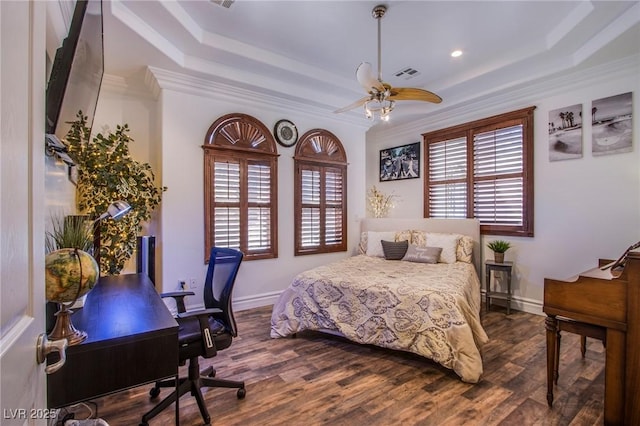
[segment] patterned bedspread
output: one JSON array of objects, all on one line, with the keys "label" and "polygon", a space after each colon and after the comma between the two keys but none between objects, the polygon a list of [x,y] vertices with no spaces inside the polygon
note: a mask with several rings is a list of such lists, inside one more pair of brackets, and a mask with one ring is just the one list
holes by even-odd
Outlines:
[{"label": "patterned bedspread", "polygon": [[480,284],[473,265],[465,262],[428,264],[386,260],[382,258],[359,255],[305,271],[297,276],[292,283],[281,295],[273,309],[271,321],[271,338],[284,337],[303,330],[329,330],[336,331],[355,342],[411,352],[433,360],[454,371],[466,382],[475,383],[481,378],[483,368],[480,350],[488,339],[480,320]]}]

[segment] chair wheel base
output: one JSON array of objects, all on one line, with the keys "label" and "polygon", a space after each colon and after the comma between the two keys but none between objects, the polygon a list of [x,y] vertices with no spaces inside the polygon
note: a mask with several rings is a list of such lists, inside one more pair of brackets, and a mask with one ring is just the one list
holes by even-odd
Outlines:
[{"label": "chair wheel base", "polygon": [[156,387],[152,387],[149,392],[149,396],[152,398],[155,398],[159,396],[160,392],[160,388]]},{"label": "chair wheel base", "polygon": [[237,398],[240,399],[244,399],[246,395],[246,391],[245,388],[239,388],[237,392]]}]

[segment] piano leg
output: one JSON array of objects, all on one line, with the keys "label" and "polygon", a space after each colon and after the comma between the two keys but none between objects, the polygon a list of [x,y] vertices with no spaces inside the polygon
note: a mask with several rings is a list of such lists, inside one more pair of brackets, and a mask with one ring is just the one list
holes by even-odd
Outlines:
[{"label": "piano leg", "polygon": [[548,406],[552,408],[553,400],[553,395],[554,377],[556,369],[556,352],[557,350],[556,341],[558,334],[558,322],[555,315],[548,315],[545,321],[547,352],[547,398]]},{"label": "piano leg", "polygon": [[559,362],[561,343],[561,333],[558,325],[558,329],[556,334],[556,338],[554,366],[554,384],[556,385],[558,384],[559,374]]},{"label": "piano leg", "polygon": [[[625,421],[625,379],[626,351],[626,334],[624,331],[608,328],[606,333],[605,362],[605,384],[604,407],[604,425],[626,425],[631,423]],[[633,405],[632,398],[637,398],[637,395],[626,395],[628,402]]]}]

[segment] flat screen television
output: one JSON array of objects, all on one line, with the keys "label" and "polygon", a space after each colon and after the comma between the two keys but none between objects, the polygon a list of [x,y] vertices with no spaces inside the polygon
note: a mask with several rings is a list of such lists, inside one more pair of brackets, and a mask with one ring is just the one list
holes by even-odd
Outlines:
[{"label": "flat screen television", "polygon": [[83,115],[87,116],[87,124],[91,129],[104,72],[104,58],[102,0],[77,0],[68,35],[63,42],[62,46],[57,49],[46,91],[46,119],[45,130],[47,143],[50,148],[52,143],[60,145],[60,141],[65,137],[70,128],[69,122],[77,120],[78,111],[82,111]]}]

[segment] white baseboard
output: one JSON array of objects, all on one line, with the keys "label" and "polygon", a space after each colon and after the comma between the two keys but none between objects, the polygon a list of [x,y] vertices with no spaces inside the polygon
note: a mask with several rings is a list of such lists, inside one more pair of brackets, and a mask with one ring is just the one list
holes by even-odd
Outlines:
[{"label": "white baseboard", "polygon": [[[234,298],[232,304],[234,311],[241,311],[258,307],[269,306],[275,304],[281,292],[271,292],[262,294],[254,295],[246,297]],[[204,309],[204,303],[198,303],[186,305],[187,311],[202,309]],[[173,316],[177,313],[171,309]]]},{"label": "white baseboard", "polygon": [[238,298],[234,298],[233,303],[233,310],[240,311],[275,304],[282,291],[277,291],[279,292],[274,292],[261,294]]},{"label": "white baseboard", "polygon": [[[541,301],[537,300],[513,296],[511,302],[511,309],[529,313],[537,315],[544,315],[542,308],[543,305]],[[495,304],[501,306],[506,306],[506,301],[502,299],[492,299],[491,304]],[[485,294],[486,293],[482,292],[482,300],[485,301]]]}]

